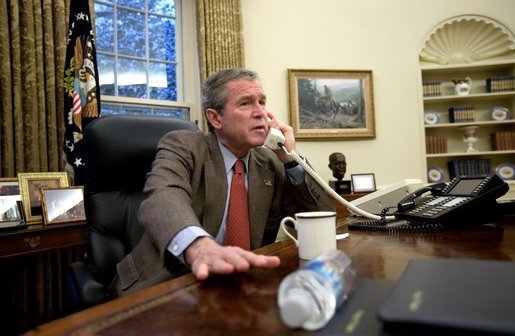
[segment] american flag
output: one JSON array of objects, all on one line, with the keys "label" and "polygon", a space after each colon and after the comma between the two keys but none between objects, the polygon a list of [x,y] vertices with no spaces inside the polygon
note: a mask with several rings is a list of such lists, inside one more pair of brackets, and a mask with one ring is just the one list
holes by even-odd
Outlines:
[{"label": "american flag", "polygon": [[84,175],[86,163],[83,156],[83,132],[88,122],[100,116],[100,93],[96,54],[95,39],[87,0],[71,0],[70,6],[68,35],[64,77],[64,83],[65,95],[64,99],[65,117],[65,128],[64,151],[68,165],[73,167],[73,179],[75,185],[84,185]]}]

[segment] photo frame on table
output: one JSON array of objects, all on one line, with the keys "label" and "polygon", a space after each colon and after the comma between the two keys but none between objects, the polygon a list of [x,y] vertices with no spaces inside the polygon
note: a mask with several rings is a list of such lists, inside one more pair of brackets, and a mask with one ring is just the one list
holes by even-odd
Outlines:
[{"label": "photo frame on table", "polygon": [[19,183],[18,178],[0,178],[0,196],[4,196],[21,195],[20,192]]},{"label": "photo frame on table", "polygon": [[13,229],[17,229],[22,228],[26,226],[25,221],[23,209],[22,202],[19,195],[8,195],[6,196],[0,196],[0,230]]},{"label": "photo frame on table", "polygon": [[0,230],[11,229],[16,229],[26,226],[25,221],[20,190],[19,183],[17,178],[0,178]]},{"label": "photo frame on table", "polygon": [[22,201],[25,214],[26,221],[28,225],[40,222],[43,220],[42,215],[43,214],[41,200],[40,188],[52,188],[69,187],[69,180],[67,172],[46,172],[44,173],[18,173],[18,176]]},{"label": "photo frame on table", "polygon": [[375,125],[372,72],[371,70],[312,70],[288,69],[290,116],[291,125],[296,139],[310,139],[319,140],[375,138]]},{"label": "photo frame on table", "polygon": [[45,225],[49,225],[85,221],[86,217],[84,203],[84,194],[82,186],[71,186],[73,187],[51,188],[42,188],[40,189],[44,223]]},{"label": "photo frame on table", "polygon": [[351,177],[353,192],[356,193],[372,192],[376,191],[376,188],[375,177],[374,173],[368,173],[364,174],[351,174]]}]

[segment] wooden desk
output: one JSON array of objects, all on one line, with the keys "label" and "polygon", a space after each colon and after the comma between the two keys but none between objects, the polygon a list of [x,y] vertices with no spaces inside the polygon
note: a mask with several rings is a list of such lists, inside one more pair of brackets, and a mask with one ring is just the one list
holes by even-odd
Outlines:
[{"label": "wooden desk", "polygon": [[[276,302],[278,285],[285,276],[299,267],[302,262],[298,259],[296,247],[289,241],[282,241],[257,250],[261,253],[280,256],[282,266],[271,270],[252,270],[248,273],[214,277],[198,283],[191,274],[168,281],[153,287],[41,326],[32,331],[27,335],[61,335],[65,334],[82,335],[164,335],[168,334],[193,335],[310,335],[315,333],[301,330],[289,330],[280,321]],[[347,252],[355,264],[359,278],[375,278],[398,279],[411,258],[464,258],[510,260],[515,260],[515,217],[506,218],[504,225],[485,225],[434,233],[412,233],[394,234],[374,232],[351,231],[349,238],[338,242],[338,248]],[[346,232],[348,219],[340,220],[340,232]]]},{"label": "wooden desk", "polygon": [[17,335],[42,323],[63,316],[63,275],[65,268],[73,262],[83,259],[83,246],[86,242],[86,226],[84,222],[69,224],[62,224],[49,226],[37,225],[30,225],[25,229],[14,231],[0,231],[0,323],[3,335]]},{"label": "wooden desk", "polygon": [[47,227],[41,224],[31,225],[25,229],[12,231],[4,231],[0,232],[0,259],[10,258],[50,250],[72,246],[86,244],[86,229],[85,222],[77,222],[79,223],[52,225]]}]

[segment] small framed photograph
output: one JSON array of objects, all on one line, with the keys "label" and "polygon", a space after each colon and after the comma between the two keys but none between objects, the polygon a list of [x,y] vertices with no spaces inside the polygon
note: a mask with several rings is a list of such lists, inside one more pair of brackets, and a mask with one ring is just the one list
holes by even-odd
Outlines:
[{"label": "small framed photograph", "polygon": [[42,207],[40,189],[43,188],[52,188],[69,187],[69,180],[66,172],[48,172],[46,173],[19,173],[18,176],[20,187],[21,196],[27,224],[42,222]]},{"label": "small framed photograph", "polygon": [[296,139],[316,139],[320,140],[345,139],[375,138],[375,126],[373,96],[372,70],[310,70],[288,69],[290,113],[290,119]]},{"label": "small framed photograph", "polygon": [[373,173],[368,173],[366,174],[351,174],[351,179],[354,193],[371,192],[372,192],[376,191],[375,176]]},{"label": "small framed photograph", "polygon": [[17,178],[0,178],[0,196],[21,195],[20,192],[19,183]]},{"label": "small framed photograph", "polygon": [[0,196],[0,230],[17,228],[24,227],[25,225],[22,203],[20,195],[10,195],[6,196]]},{"label": "small framed photograph", "polygon": [[44,224],[49,225],[82,221],[86,220],[84,204],[83,186],[73,186],[75,187],[52,188],[40,188],[43,211]]}]

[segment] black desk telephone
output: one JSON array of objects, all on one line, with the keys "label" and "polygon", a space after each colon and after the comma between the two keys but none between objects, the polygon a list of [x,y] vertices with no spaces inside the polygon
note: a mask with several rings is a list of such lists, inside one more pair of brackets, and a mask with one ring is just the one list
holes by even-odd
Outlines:
[{"label": "black desk telephone", "polygon": [[453,179],[449,184],[442,183],[424,187],[407,196],[398,203],[394,216],[397,221],[389,222],[383,218],[379,220],[350,223],[347,228],[354,230],[365,230],[394,232],[425,232],[442,230],[448,227],[465,226],[499,221],[503,215],[498,206],[496,199],[502,196],[509,190],[509,186],[496,175],[487,176],[460,176]]},{"label": "black desk telephone", "polygon": [[[398,219],[403,219],[419,223],[439,223],[445,226],[450,225],[457,226],[471,224],[484,223],[495,219],[498,215],[496,199],[505,194],[509,189],[508,184],[500,179],[496,174],[486,176],[460,176],[453,179],[448,185],[444,184],[440,184],[422,188],[411,194],[399,202],[397,211],[393,215]],[[422,195],[426,194],[431,191],[431,196],[419,199]]]}]

